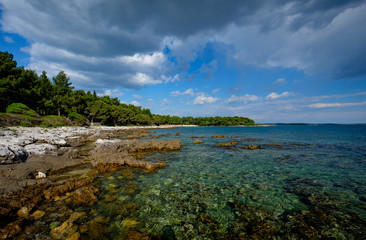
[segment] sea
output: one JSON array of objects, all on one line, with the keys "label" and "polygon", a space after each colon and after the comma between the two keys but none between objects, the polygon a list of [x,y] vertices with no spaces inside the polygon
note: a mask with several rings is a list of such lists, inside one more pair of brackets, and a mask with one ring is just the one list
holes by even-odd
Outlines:
[{"label": "sea", "polygon": [[[80,230],[80,239],[158,239],[162,240],[255,239],[366,239],[366,125],[349,125],[314,124],[310,125],[280,125],[245,127],[183,127],[171,129],[151,129],[150,133],[159,140],[179,139],[183,145],[179,151],[153,152],[141,159],[148,161],[165,161],[167,166],[151,173],[135,168],[123,168],[114,172],[98,176],[94,185],[99,188],[98,201],[90,206],[75,206],[72,212],[86,212],[87,216],[73,222]],[[49,230],[60,225],[69,217],[58,211],[63,208],[61,201],[47,207],[47,216],[34,224],[44,227],[44,231],[33,239],[49,239]],[[73,205],[68,204],[68,213]],[[152,140],[148,138],[139,140]]]},{"label": "sea", "polygon": [[[143,158],[148,161],[165,161],[168,165],[154,173],[134,172],[133,178],[127,180],[122,178],[123,172],[117,172],[108,177],[101,179],[102,198],[115,194],[117,200],[110,202],[99,201],[94,207],[110,218],[107,236],[112,239],[127,239],[132,230],[161,239],[366,239],[366,125],[350,125],[314,124],[312,125],[280,125],[249,127],[184,127],[173,129],[150,130],[154,136],[160,136],[159,140],[179,139],[183,145],[180,151],[154,153]],[[128,195],[126,188],[128,184],[136,188]],[[197,139],[203,142],[194,144]],[[120,208],[129,210],[115,210]],[[212,136],[225,135],[220,137]]]}]

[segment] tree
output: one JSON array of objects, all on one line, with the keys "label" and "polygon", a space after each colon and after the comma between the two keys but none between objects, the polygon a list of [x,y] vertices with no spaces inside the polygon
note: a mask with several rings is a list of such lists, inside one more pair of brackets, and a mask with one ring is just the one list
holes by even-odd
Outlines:
[{"label": "tree", "polygon": [[72,84],[69,77],[62,71],[61,70],[56,77],[53,77],[54,91],[54,93],[52,99],[57,110],[58,116],[60,116],[61,112],[65,113],[69,110],[70,110],[69,98],[72,91],[74,87],[71,86]]},{"label": "tree", "polygon": [[50,104],[48,102],[52,97],[53,87],[51,83],[51,82],[47,76],[47,74],[44,70],[41,75],[39,77],[40,84],[39,89],[39,94],[41,97],[41,103],[39,107],[38,108],[38,112],[44,115],[49,114],[52,112],[52,108],[49,107]]},{"label": "tree", "polygon": [[16,101],[15,100],[14,98],[18,95],[17,93],[17,89],[15,85],[15,82],[18,78],[20,74],[22,69],[17,67],[17,63],[14,59],[13,61],[13,56],[11,53],[5,52],[1,52],[0,50],[0,112],[4,112],[7,106],[12,103]]}]

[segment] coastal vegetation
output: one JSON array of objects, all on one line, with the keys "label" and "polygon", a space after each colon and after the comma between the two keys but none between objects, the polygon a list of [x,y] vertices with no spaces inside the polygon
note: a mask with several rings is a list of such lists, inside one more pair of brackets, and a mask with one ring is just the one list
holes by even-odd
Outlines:
[{"label": "coastal vegetation", "polygon": [[236,116],[232,117],[180,117],[176,116],[152,114],[151,110],[130,104],[121,103],[119,99],[108,96],[98,96],[95,91],[75,90],[68,76],[62,71],[60,72],[50,80],[44,70],[39,76],[34,70],[25,69],[23,66],[18,66],[11,53],[5,52],[0,52],[0,124],[32,126],[36,125],[51,126],[70,125],[68,124],[85,125],[91,123],[99,123],[103,125],[161,125],[165,124],[174,125],[224,126],[254,125],[254,121],[248,118]]}]

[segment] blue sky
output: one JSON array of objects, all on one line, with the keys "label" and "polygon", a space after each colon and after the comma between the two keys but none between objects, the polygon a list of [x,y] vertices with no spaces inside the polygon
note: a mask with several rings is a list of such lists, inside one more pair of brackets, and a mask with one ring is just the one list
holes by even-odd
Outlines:
[{"label": "blue sky", "polygon": [[65,1],[47,0],[30,1],[22,0],[1,0],[1,27],[0,50],[12,52],[19,65],[35,70],[40,74],[44,69],[51,78],[62,70],[67,73],[76,89],[96,90],[99,95],[108,95],[119,98],[121,102],[130,103],[151,109],[153,113],[183,116],[247,116],[260,123],[275,122],[342,123],[366,123],[366,6],[366,0],[342,1],[296,1],[288,0],[260,1],[223,0],[183,1],[112,0],[108,1],[96,0]]}]

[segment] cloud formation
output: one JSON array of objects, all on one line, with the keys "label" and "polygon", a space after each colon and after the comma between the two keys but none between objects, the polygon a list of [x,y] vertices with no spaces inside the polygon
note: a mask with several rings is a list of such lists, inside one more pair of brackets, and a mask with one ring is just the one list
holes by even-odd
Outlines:
[{"label": "cloud formation", "polygon": [[256,101],[260,99],[258,96],[254,95],[251,95],[247,94],[243,96],[230,95],[232,96],[226,100],[225,103],[228,104],[233,103],[237,103],[248,104],[248,103]]},{"label": "cloud formation", "polygon": [[294,96],[295,94],[291,92],[284,92],[280,94],[273,92],[268,95],[267,96],[265,99],[268,100],[275,100],[280,98],[291,97],[289,96]]},{"label": "cloud formation", "polygon": [[215,102],[219,99],[217,98],[216,98],[206,95],[202,93],[196,97],[193,102],[193,104],[198,105],[206,104],[210,104]]},{"label": "cloud formation", "polygon": [[[322,75],[339,79],[366,76],[366,69],[363,65],[366,61],[366,0],[334,1],[306,1],[284,0],[265,1],[217,0],[198,2],[194,0],[181,1],[115,0],[83,0],[75,1],[41,0],[37,1],[15,0],[1,0],[2,17],[1,21],[2,31],[19,34],[27,39],[31,44],[27,50],[31,57],[29,67],[38,71],[45,70],[55,76],[61,69],[71,76],[75,86],[85,88],[121,87],[128,88],[137,88],[181,80],[207,44],[212,43],[232,49],[236,54],[228,54],[225,47],[218,49],[223,55],[242,64],[238,66],[253,65],[260,68],[295,68],[311,75]],[[217,69],[219,60],[211,59],[198,69],[209,78]]]},{"label": "cloud formation", "polygon": [[176,91],[171,92],[170,94],[174,96],[185,95],[195,96],[193,95],[195,94],[193,89],[191,88],[190,88],[185,91],[184,92]]}]

